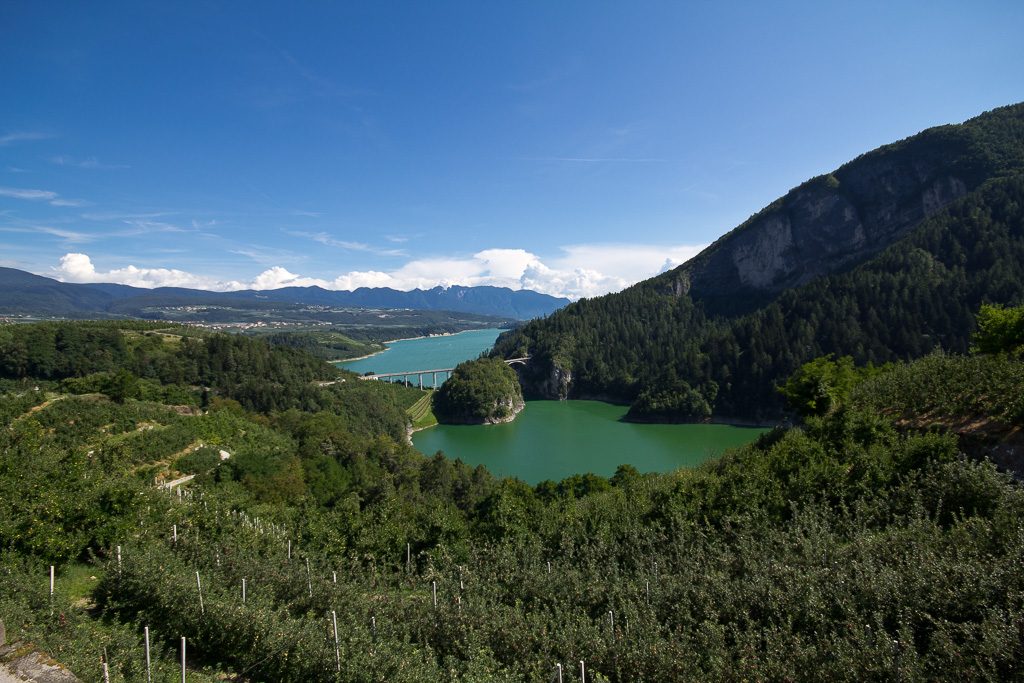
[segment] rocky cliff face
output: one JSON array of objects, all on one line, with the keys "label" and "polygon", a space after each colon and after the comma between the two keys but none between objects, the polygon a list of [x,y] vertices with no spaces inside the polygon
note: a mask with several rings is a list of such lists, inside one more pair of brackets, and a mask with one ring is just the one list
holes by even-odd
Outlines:
[{"label": "rocky cliff face", "polygon": [[[696,388],[712,380],[720,387],[712,410],[755,419],[778,404],[773,386],[812,356],[830,352],[903,357],[928,351],[939,334],[956,343],[964,333],[966,302],[937,300],[933,291],[942,282],[962,298],[950,273],[964,265],[959,254],[985,254],[984,245],[972,243],[992,218],[1010,234],[1020,223],[1011,200],[1024,173],[1024,103],[989,111],[962,124],[937,127],[860,156],[832,172],[807,181],[773,202],[682,266],[617,293],[576,302],[542,320],[533,321],[498,337],[493,354],[508,358],[532,355],[530,365],[518,372],[526,396],[553,399],[602,395],[630,402],[657,386],[681,380]],[[986,277],[983,271],[1002,259],[1002,270],[1015,273],[1019,261],[1012,250],[972,261],[964,272],[978,288],[972,296],[998,300],[1012,299],[1014,290],[993,284],[1013,281],[1016,276]],[[922,242],[895,248],[891,257],[878,258],[883,251],[911,238],[922,225],[927,229]],[[861,302],[881,296],[889,311],[871,310]],[[870,291],[870,277],[890,282],[885,292]],[[923,313],[907,301],[928,299],[930,310]],[[976,207],[979,218],[956,213],[968,204]],[[904,283],[894,268],[914,274]],[[856,268],[877,265],[861,277]],[[995,237],[1005,246],[1017,238]],[[998,210],[998,220],[985,213]]]},{"label": "rocky cliff face", "polygon": [[469,413],[455,413],[445,416],[444,424],[496,424],[512,422],[525,406],[525,404],[521,397],[508,397],[496,401],[492,404],[485,417]]},{"label": "rocky cliff face", "polygon": [[529,366],[517,371],[523,392],[528,397],[534,399],[557,400],[568,400],[573,377],[570,370],[558,366],[555,362],[538,359],[534,366]]},{"label": "rocky cliff face", "polygon": [[729,233],[686,264],[651,281],[655,287],[678,296],[688,294],[712,313],[730,315],[752,310],[784,290],[862,262],[906,234],[920,222],[976,188],[986,177],[975,164],[964,163],[964,151],[970,144],[958,127],[949,126],[924,132],[905,141],[868,153],[831,173],[803,183]]}]

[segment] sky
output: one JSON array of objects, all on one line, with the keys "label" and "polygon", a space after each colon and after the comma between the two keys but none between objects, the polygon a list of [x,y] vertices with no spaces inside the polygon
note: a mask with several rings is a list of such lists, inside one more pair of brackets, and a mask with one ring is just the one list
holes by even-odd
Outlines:
[{"label": "sky", "polygon": [[232,289],[316,284],[333,289],[492,284],[574,298],[601,295],[676,266],[793,187],[875,147],[1024,98],[1024,4],[1018,1],[836,2],[342,2],[66,2],[3,0],[0,4],[0,264],[68,281]]}]

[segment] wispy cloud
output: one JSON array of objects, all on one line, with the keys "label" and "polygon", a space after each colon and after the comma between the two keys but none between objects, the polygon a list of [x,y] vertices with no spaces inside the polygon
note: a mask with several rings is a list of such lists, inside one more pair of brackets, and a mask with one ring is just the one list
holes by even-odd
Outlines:
[{"label": "wispy cloud", "polygon": [[305,238],[330,247],[354,251],[370,253],[383,256],[407,256],[407,251],[400,249],[389,249],[376,247],[362,242],[341,240],[337,239],[325,232],[318,232],[314,233],[310,232],[284,230],[285,233],[293,236]]},{"label": "wispy cloud", "polygon": [[130,218],[121,220],[125,224],[132,227],[127,230],[121,231],[120,235],[129,236],[156,233],[179,233],[194,232],[200,228],[194,227],[186,227],[162,221],[158,221],[147,218]]},{"label": "wispy cloud", "polygon": [[0,232],[9,233],[32,234],[43,234],[53,236],[59,238],[65,242],[71,244],[86,243],[95,240],[97,236],[86,233],[48,226],[29,225],[25,226],[12,227],[8,226],[0,227]]},{"label": "wispy cloud", "polygon": [[34,132],[18,131],[0,135],[0,147],[7,146],[18,143],[52,138],[52,135],[40,132]]},{"label": "wispy cloud", "polygon": [[[272,249],[255,245],[235,245],[228,248],[228,252],[245,257],[262,266],[272,266],[284,263],[291,265],[301,263],[307,260],[306,256],[282,249]],[[209,235],[210,238],[221,242],[227,241],[217,235]]]},{"label": "wispy cloud", "polygon": [[59,196],[56,192],[45,190],[20,188],[0,187],[0,196],[31,201],[44,200],[54,200]]},{"label": "wispy cloud", "polygon": [[96,221],[119,221],[142,220],[152,219],[175,215],[173,212],[165,211],[156,211],[152,212],[89,212],[81,214],[81,218],[85,220]]},{"label": "wispy cloud", "polygon": [[6,197],[23,200],[32,201],[47,201],[50,205],[58,207],[83,207],[91,204],[83,200],[61,198],[57,192],[47,190],[23,188],[0,187],[0,197]]},{"label": "wispy cloud", "polygon": [[65,155],[58,155],[50,158],[50,162],[56,165],[61,166],[72,167],[91,170],[105,170],[126,169],[131,167],[129,165],[121,164],[107,164],[99,162],[95,157],[91,157],[84,159],[78,159]]}]

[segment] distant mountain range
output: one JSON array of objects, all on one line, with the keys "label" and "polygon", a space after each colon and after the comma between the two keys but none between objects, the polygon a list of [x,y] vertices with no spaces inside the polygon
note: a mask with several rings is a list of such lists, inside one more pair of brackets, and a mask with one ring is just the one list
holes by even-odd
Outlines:
[{"label": "distant mountain range", "polygon": [[1014,304],[1024,301],[1024,103],[993,110],[958,125],[940,126],[866,153],[828,174],[811,179],[782,196],[683,265],[615,294],[576,302],[545,319],[527,324],[498,338],[494,353],[508,357],[532,354],[532,363],[521,371],[526,393],[549,398],[596,397],[632,403],[631,418],[659,420],[695,420],[714,415],[766,420],[778,415],[783,401],[774,388],[803,363],[823,354],[851,355],[859,363],[877,363],[918,357],[936,348],[966,353],[978,308],[983,302]]},{"label": "distant mountain range", "polygon": [[160,309],[199,306],[237,308],[252,310],[267,307],[316,306],[320,307],[423,310],[477,314],[509,319],[526,320],[549,314],[569,303],[568,299],[554,297],[532,291],[489,286],[466,287],[462,286],[438,287],[427,290],[400,291],[388,288],[360,288],[353,291],[336,291],[315,287],[287,287],[276,290],[221,292],[169,287],[148,289],[116,284],[76,284],[63,282],[11,268],[0,268],[0,315],[33,315],[75,318],[122,317],[161,318]]}]

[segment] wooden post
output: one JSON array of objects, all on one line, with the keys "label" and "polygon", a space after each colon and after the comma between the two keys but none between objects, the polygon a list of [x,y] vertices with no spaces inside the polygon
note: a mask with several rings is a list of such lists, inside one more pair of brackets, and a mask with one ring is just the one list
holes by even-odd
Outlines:
[{"label": "wooden post", "polygon": [[332,610],[333,633],[336,652],[336,664],[337,670],[340,674],[341,669],[340,656],[340,651],[338,631],[336,615],[336,611]]},{"label": "wooden post", "polygon": [[198,571],[196,571],[197,587],[199,602],[201,609],[201,614],[205,615],[205,611],[204,606],[201,589],[201,584],[200,575]]},{"label": "wooden post", "polygon": [[149,626],[144,627],[145,649],[146,668],[147,676],[147,683],[152,683],[151,659],[150,638]]}]

